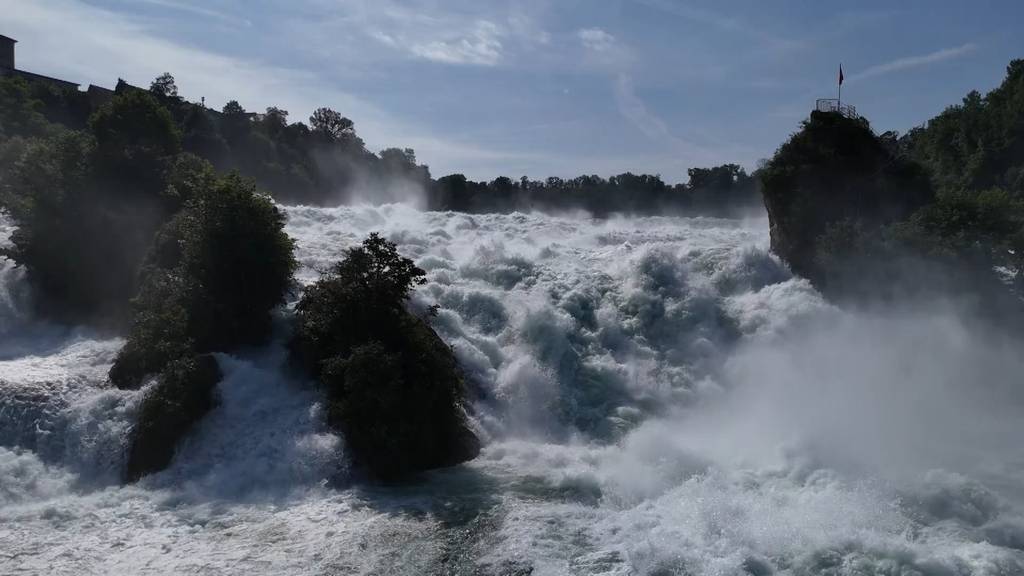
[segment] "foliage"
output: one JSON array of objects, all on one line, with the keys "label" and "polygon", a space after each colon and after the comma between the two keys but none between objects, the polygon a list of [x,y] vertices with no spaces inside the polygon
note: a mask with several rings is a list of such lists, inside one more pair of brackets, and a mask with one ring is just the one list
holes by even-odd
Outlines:
[{"label": "foliage", "polygon": [[985,190],[995,187],[1001,188],[1015,196],[1024,195],[1024,60],[1014,60],[1007,66],[1007,75],[1001,85],[982,97],[976,90],[968,94],[959,105],[950,107],[922,127],[912,130],[902,143],[918,161],[928,167],[941,191]]},{"label": "foliage", "polygon": [[834,224],[846,221],[860,230],[874,231],[887,224],[905,219],[915,210],[931,201],[933,194],[927,174],[919,165],[896,153],[874,134],[865,120],[847,118],[835,113],[812,112],[810,119],[803,123],[801,130],[784,143],[760,173],[765,203],[770,219],[772,248],[789,263],[794,271],[826,289],[829,277],[818,264],[816,253],[820,239]]},{"label": "foliage", "polygon": [[[497,178],[490,182],[473,182],[456,173],[433,182],[428,167],[418,163],[413,149],[388,148],[375,155],[367,151],[351,120],[333,109],[322,107],[314,111],[307,123],[288,123],[288,112],[271,106],[262,114],[249,113],[235,100],[228,102],[219,113],[179,98],[173,76],[166,72],[153,81],[148,92],[119,81],[117,95],[151,95],[171,116],[183,149],[208,161],[219,171],[238,170],[283,203],[336,204],[348,201],[356,190],[382,190],[381,201],[395,199],[394,191],[404,196],[406,190],[424,190],[428,208],[471,212],[556,211],[583,209],[601,217],[613,213],[697,213],[730,216],[761,208],[757,180],[735,164],[690,170],[690,183],[668,185],[657,175],[623,173],[609,178],[587,175],[571,179],[551,178],[544,180]],[[46,118],[78,129],[84,122],[82,99],[69,91],[49,98],[53,103],[43,106]]]},{"label": "foliage", "polygon": [[905,243],[928,255],[957,259],[970,264],[976,269],[991,269],[998,266],[1020,273],[1024,266],[1024,198],[1016,197],[1001,189],[996,188],[977,192],[954,192],[941,194],[936,202],[921,209],[906,223],[900,225],[896,231]]},{"label": "foliage", "polygon": [[[144,276],[146,280],[133,304],[134,318],[128,341],[111,368],[110,377],[117,387],[137,387],[146,375],[159,372],[168,361],[191,352],[225,351],[240,346],[264,342],[270,336],[272,308],[283,303],[296,264],[293,255],[293,243],[284,232],[284,215],[265,197],[236,174],[214,179],[208,187],[191,189],[184,207],[159,233],[149,256]],[[180,178],[190,185],[209,177],[201,169],[192,181],[186,175]]]},{"label": "foliage", "polygon": [[398,253],[394,244],[372,233],[361,245],[348,249],[345,258],[332,266],[319,281],[307,287],[296,307],[297,322],[292,348],[295,355],[319,377],[321,368],[320,363],[329,356],[338,354],[347,356],[359,343],[381,337],[392,330],[396,318],[407,314],[404,304],[414,286],[425,283],[425,272]]},{"label": "foliage", "polygon": [[165,72],[153,80],[150,86],[150,91],[159,97],[170,98],[178,98],[178,89],[174,78],[169,72]]},{"label": "foliage", "polygon": [[311,128],[313,133],[330,142],[347,141],[351,141],[356,138],[353,122],[336,111],[329,108],[322,107],[315,110],[309,119]]},{"label": "foliage", "polygon": [[171,362],[162,373],[157,384],[150,388],[140,402],[136,424],[132,430],[125,471],[125,481],[133,482],[145,475],[164,469],[171,461],[178,441],[217,403],[216,386],[222,376],[215,357],[207,354],[186,356]]},{"label": "foliage", "polygon": [[4,207],[18,227],[11,236],[11,247],[3,253],[26,269],[39,311],[57,319],[75,322],[106,318],[118,321],[135,290],[137,272],[149,240],[161,217],[157,197],[126,197],[120,182],[113,182],[97,173],[94,139],[85,134],[68,132],[31,143],[16,161],[5,179]]},{"label": "foliage", "polygon": [[131,90],[116,96],[113,101],[99,109],[89,120],[89,127],[97,142],[97,168],[111,178],[126,179],[132,183],[149,189],[140,192],[152,192],[152,188],[160,186],[165,162],[180,150],[180,135],[169,112],[152,96],[146,92]]},{"label": "foliage", "polygon": [[394,244],[372,234],[361,246],[347,250],[346,258],[324,273],[320,280],[307,288],[296,308],[296,326],[291,348],[295,359],[322,383],[328,396],[328,421],[343,432],[357,462],[381,479],[392,480],[419,470],[456,464],[476,456],[480,444],[468,427],[463,412],[464,383],[451,350],[424,321],[405,310],[404,305],[413,287],[423,282],[424,272],[398,253]]},{"label": "foliage", "polygon": [[52,129],[43,114],[43,102],[32,96],[28,82],[20,78],[0,78],[0,138],[15,136],[22,136],[29,137],[46,135]]},{"label": "foliage", "polygon": [[550,178],[541,182],[524,177],[516,181],[506,177],[499,177],[490,182],[472,182],[460,173],[439,178],[431,188],[430,206],[434,209],[470,212],[485,212],[585,210],[597,216],[619,213],[657,214],[667,212],[686,213],[690,212],[729,216],[762,207],[757,180],[734,163],[711,168],[694,168],[689,171],[690,181],[685,184],[668,185],[658,176],[642,174],[623,173],[607,179],[594,175],[580,176],[572,179]]}]

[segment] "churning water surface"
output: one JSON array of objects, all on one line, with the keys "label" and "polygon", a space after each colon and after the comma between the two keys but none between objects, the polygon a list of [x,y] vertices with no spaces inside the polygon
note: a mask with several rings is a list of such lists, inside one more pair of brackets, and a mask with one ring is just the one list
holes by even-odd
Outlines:
[{"label": "churning water surface", "polygon": [[767,252],[767,222],[696,218],[627,218],[603,220],[530,214],[485,215],[421,212],[400,204],[377,207],[285,208],[302,267],[298,279],[305,284],[370,232],[379,231],[428,272],[411,305],[417,312],[441,305],[433,326],[453,348],[468,377],[475,424],[486,446],[476,461],[429,473],[400,486],[370,486],[349,473],[343,439],[325,427],[317,388],[283,369],[287,310],[279,312],[279,339],[266,347],[221,356],[220,404],[181,446],[170,469],[128,486],[118,484],[125,446],[140,393],[108,388],[104,376],[122,341],[30,319],[23,273],[7,264],[0,271],[0,574],[281,574],[666,575],[871,574],[939,576],[1024,574],[1024,468],[1021,346],[967,322],[951,303],[867,312],[838,311]]}]

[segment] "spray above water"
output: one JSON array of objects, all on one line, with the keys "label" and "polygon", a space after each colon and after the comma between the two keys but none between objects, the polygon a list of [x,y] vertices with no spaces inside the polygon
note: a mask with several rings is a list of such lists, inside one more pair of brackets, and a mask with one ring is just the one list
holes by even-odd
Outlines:
[{"label": "spray above water", "polygon": [[[428,283],[414,296],[413,308],[441,305],[433,326],[455,352],[472,386],[475,425],[486,444],[482,456],[462,467],[429,473],[407,485],[373,488],[347,476],[343,441],[324,426],[319,392],[284,369],[281,344],[217,358],[226,377],[219,387],[222,402],[181,447],[169,469],[126,488],[114,483],[138,393],[106,389],[102,377],[121,341],[43,327],[20,315],[17,298],[5,297],[2,313],[8,329],[0,371],[0,572],[164,574],[169,572],[485,574],[1024,574],[1024,454],[1016,440],[1024,420],[1019,343],[972,323],[952,305],[869,312],[837,310],[767,253],[767,223],[701,218],[562,218],[532,214],[479,215],[421,212],[401,204],[375,207],[285,208],[305,284],[370,232],[380,232],[428,272]],[[3,294],[20,294],[22,278],[5,267]]]}]

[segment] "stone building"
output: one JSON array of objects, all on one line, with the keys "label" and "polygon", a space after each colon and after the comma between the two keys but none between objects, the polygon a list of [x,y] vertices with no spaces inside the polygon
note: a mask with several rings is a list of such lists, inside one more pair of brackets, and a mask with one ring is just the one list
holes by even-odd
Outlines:
[{"label": "stone building", "polygon": [[0,35],[0,76],[15,76],[23,78],[30,81],[43,82],[64,89],[78,89],[80,84],[22,70],[16,69],[15,52],[15,48],[16,40],[6,36]]}]

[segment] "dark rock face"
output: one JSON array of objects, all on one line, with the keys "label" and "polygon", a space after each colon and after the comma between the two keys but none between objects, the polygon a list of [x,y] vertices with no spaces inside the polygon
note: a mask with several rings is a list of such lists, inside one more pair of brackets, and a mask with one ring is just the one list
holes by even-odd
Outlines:
[{"label": "dark rock face", "polygon": [[779,149],[761,174],[764,201],[769,217],[772,250],[787,262],[795,273],[808,278],[820,288],[828,288],[828,275],[822,265],[821,247],[823,238],[833,226],[843,223],[869,230],[907,218],[913,211],[932,200],[934,196],[927,174],[921,166],[902,157],[895,139],[875,136],[865,119],[848,119],[836,113],[812,112],[810,119]]},{"label": "dark rock face", "polygon": [[203,416],[217,405],[216,385],[222,377],[217,361],[211,354],[187,357],[170,362],[161,374],[159,380],[143,399],[139,408],[136,425],[132,431],[125,476],[126,481],[133,482],[146,475],[166,468],[171,462],[177,444]]}]

